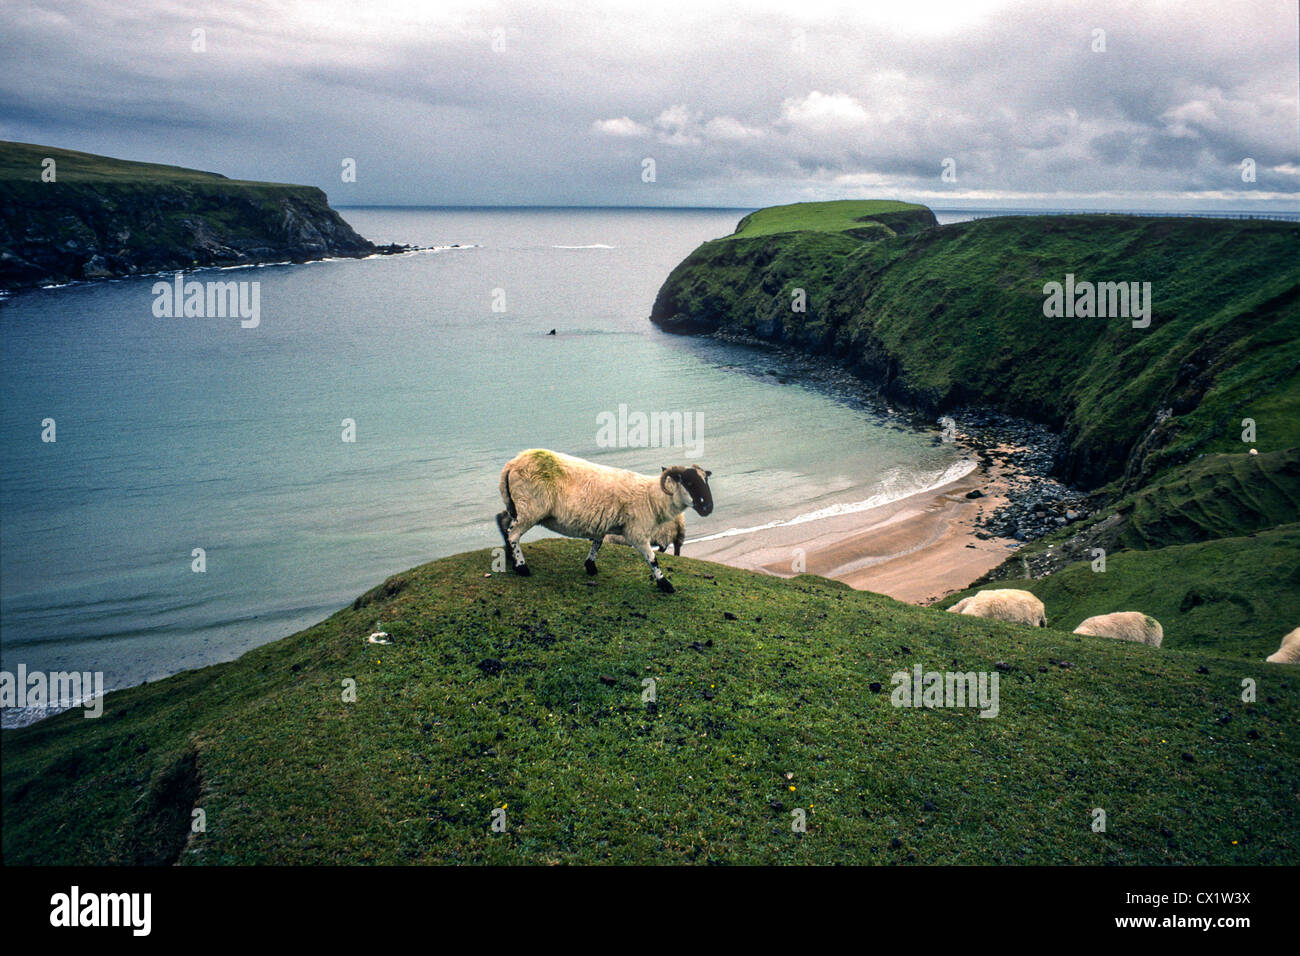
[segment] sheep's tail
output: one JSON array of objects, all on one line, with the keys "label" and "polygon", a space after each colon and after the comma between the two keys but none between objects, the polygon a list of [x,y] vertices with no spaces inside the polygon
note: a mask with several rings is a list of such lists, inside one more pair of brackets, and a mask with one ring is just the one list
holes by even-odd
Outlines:
[{"label": "sheep's tail", "polygon": [[509,489],[509,470],[507,469],[503,474],[503,495],[508,514],[512,520],[518,517],[515,505]]}]

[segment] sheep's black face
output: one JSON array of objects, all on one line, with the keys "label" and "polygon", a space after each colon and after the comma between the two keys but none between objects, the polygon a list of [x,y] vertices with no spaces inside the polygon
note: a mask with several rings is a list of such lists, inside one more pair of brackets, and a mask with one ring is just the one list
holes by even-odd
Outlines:
[{"label": "sheep's black face", "polygon": [[696,465],[689,468],[682,468],[679,480],[691,496],[693,509],[701,516],[708,516],[713,509],[713,501],[707,478],[712,472],[706,471]]}]

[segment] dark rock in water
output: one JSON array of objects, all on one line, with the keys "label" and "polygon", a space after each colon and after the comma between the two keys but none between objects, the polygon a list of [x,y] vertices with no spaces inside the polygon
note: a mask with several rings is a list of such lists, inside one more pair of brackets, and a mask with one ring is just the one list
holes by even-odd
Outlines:
[{"label": "dark rock in water", "polygon": [[557,330],[553,328],[546,334],[549,336],[554,336],[557,334]]}]

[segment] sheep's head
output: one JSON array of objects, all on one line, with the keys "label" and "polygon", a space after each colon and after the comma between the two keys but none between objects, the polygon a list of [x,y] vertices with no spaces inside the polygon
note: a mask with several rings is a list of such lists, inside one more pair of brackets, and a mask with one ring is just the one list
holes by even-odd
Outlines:
[{"label": "sheep's head", "polygon": [[681,502],[685,504],[685,498],[689,498],[689,506],[702,516],[708,516],[713,509],[713,501],[708,482],[711,471],[706,471],[697,464],[690,466],[676,466],[663,468],[660,481],[662,489],[671,496],[682,495]]}]

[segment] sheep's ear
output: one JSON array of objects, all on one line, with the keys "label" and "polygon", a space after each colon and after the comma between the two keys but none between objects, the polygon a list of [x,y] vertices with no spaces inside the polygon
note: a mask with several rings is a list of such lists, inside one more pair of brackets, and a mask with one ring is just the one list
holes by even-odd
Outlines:
[{"label": "sheep's ear", "polygon": [[710,477],[712,475],[712,471],[707,469],[704,473],[706,478]]}]

